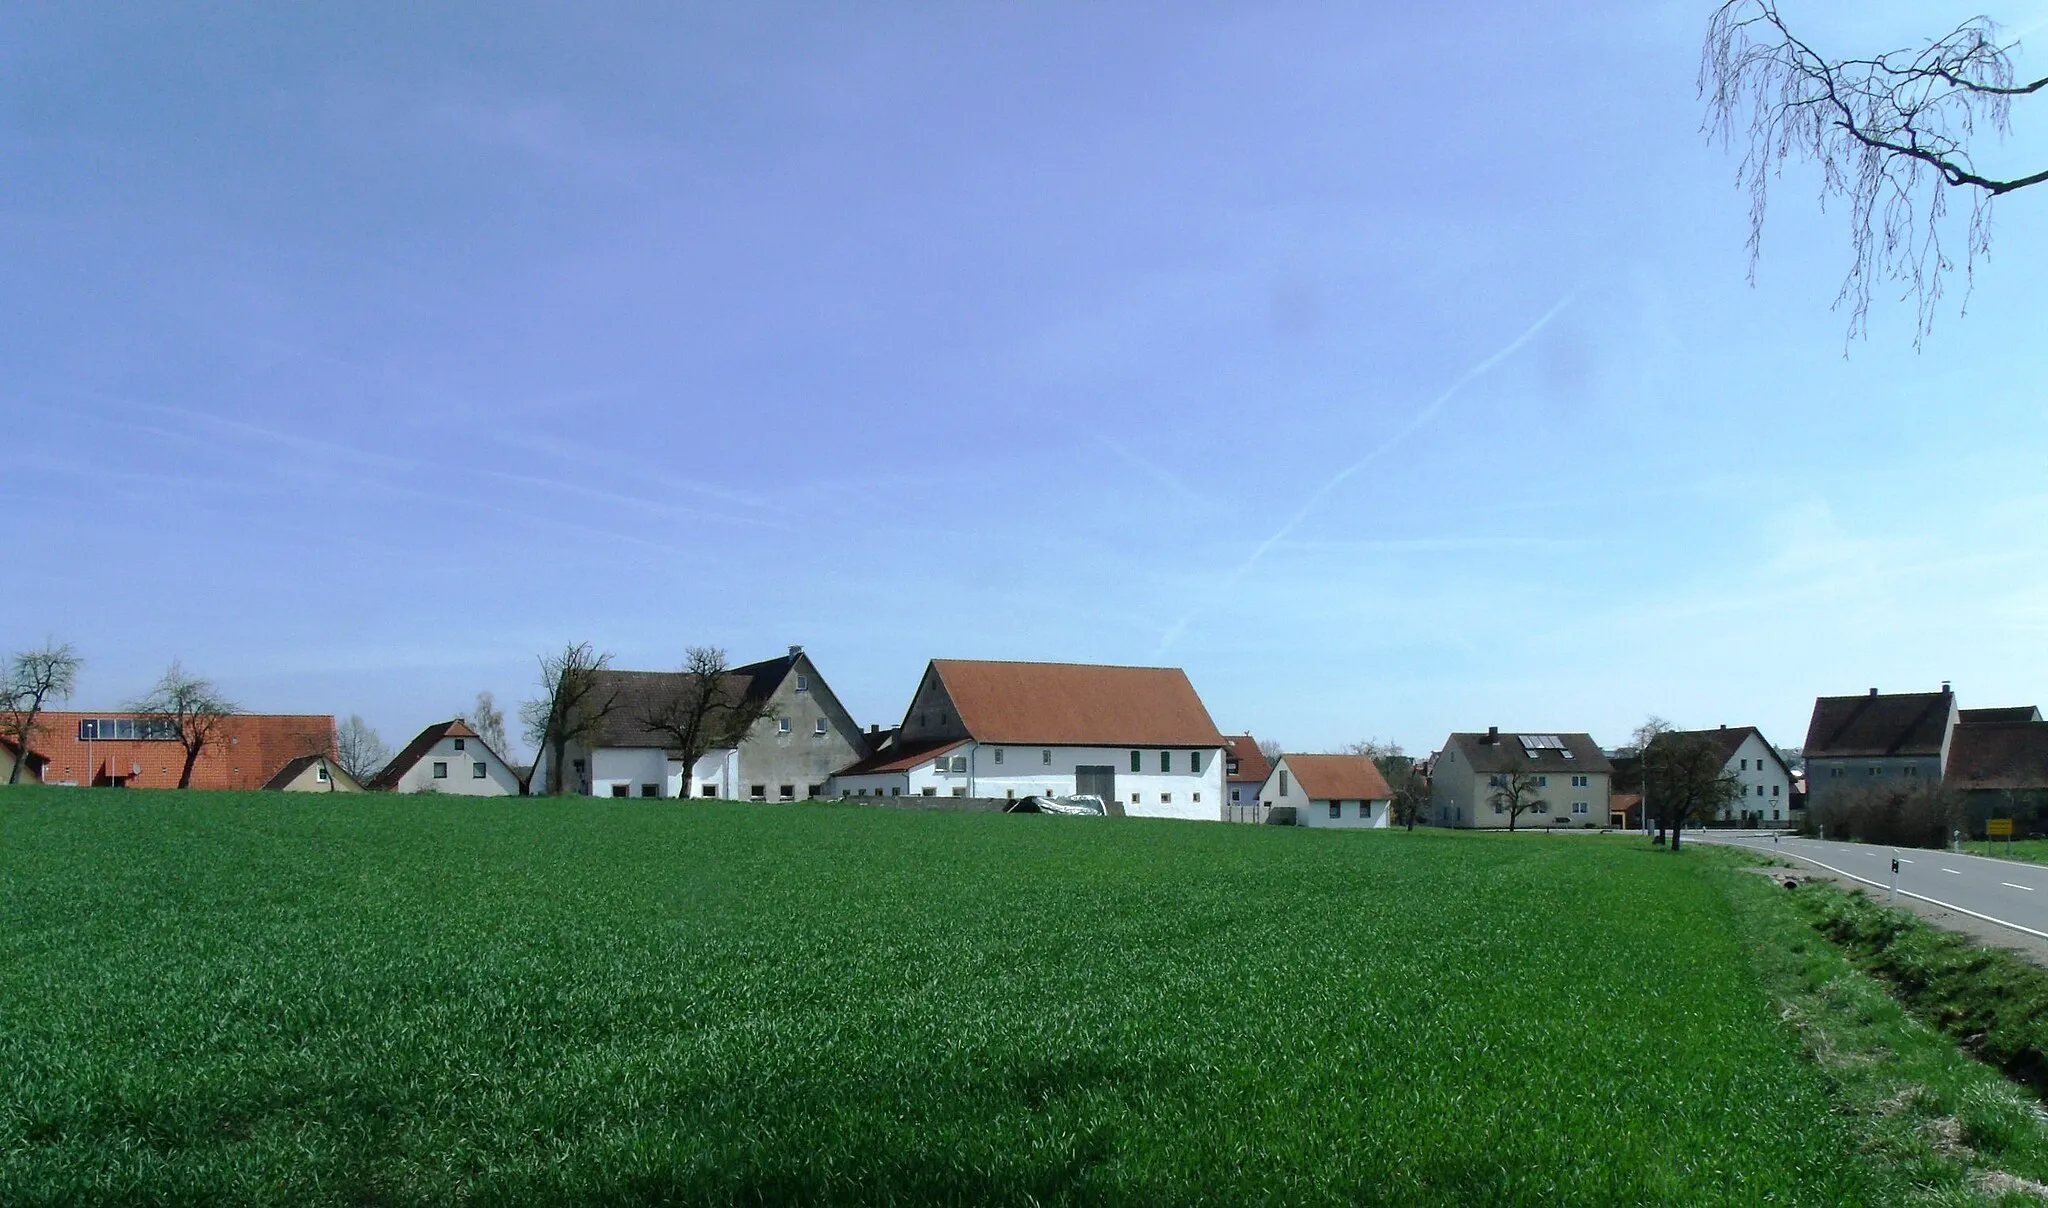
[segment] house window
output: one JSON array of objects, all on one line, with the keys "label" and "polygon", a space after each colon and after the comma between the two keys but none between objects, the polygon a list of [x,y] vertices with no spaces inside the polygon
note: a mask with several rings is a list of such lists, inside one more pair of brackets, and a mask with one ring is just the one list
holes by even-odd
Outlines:
[{"label": "house window", "polygon": [[1745,771],[1749,770],[1748,765],[1748,760],[1745,758],[1740,761],[1740,770]]},{"label": "house window", "polygon": [[609,785],[609,795],[614,798],[624,798],[629,796],[629,784],[624,782],[614,782]]},{"label": "house window", "polygon": [[1771,795],[1775,798],[1781,795],[1781,785],[1773,785],[1771,788]]},{"label": "house window", "polygon": [[1052,762],[1052,752],[1050,748],[1041,750],[1041,763],[1046,766],[1050,766]]},{"label": "house window", "polygon": [[456,752],[465,750],[465,739],[458,737],[453,740],[453,748]]},{"label": "house window", "polygon": [[956,787],[952,789],[952,796],[958,798],[964,798],[966,795],[966,789],[964,787]]},{"label": "house window", "polygon": [[1838,778],[1842,776],[1843,772],[1843,768],[1839,766],[1834,766],[1829,769],[1830,778]]},{"label": "house window", "polygon": [[953,756],[951,763],[951,769],[954,773],[963,774],[967,771],[967,756]]},{"label": "house window", "polygon": [[1571,787],[1577,788],[1588,787],[1589,783],[1589,777],[1585,775],[1574,775],[1571,781]]},{"label": "house window", "polygon": [[822,737],[826,735],[827,731],[827,721],[823,718],[819,718],[814,720],[814,726],[813,733],[815,737]]},{"label": "house window", "polygon": [[937,795],[937,791],[935,787],[928,787],[922,788],[922,795],[926,797],[933,797]]},{"label": "house window", "polygon": [[1133,792],[1131,795],[1131,804],[1140,804],[1141,796],[1139,793]]},{"label": "house window", "polygon": [[1756,788],[1756,794],[1759,798],[1763,796],[1765,791],[1764,786],[1758,785]]},{"label": "house window", "polygon": [[1771,816],[1773,821],[1779,820],[1780,815],[1778,810],[1774,808],[1772,811]]},{"label": "house window", "polygon": [[1160,751],[1160,771],[1163,773],[1171,773],[1171,751]]},{"label": "house window", "polygon": [[586,769],[586,761],[580,757],[572,761],[572,767],[575,772],[579,774],[583,773]]},{"label": "house window", "polygon": [[1328,808],[1328,817],[1331,819],[1341,819],[1342,815],[1342,803],[1339,801],[1330,801]]},{"label": "house window", "polygon": [[1233,776],[1239,774],[1240,768],[1240,761],[1236,758],[1230,758],[1227,762],[1226,769],[1228,775]]},{"label": "house window", "polygon": [[444,761],[435,761],[432,766],[432,775],[434,779],[444,779],[448,778],[448,763]]},{"label": "house window", "polygon": [[1142,752],[1134,750],[1130,752],[1130,770],[1134,773],[1142,772]]},{"label": "house window", "polygon": [[778,787],[778,799],[786,802],[795,800],[795,786],[792,784],[783,784]]},{"label": "house window", "polygon": [[993,748],[993,760],[996,765],[1002,765],[1004,761],[1004,748]]},{"label": "house window", "polygon": [[796,676],[795,690],[799,692],[804,692],[808,691],[808,679],[807,675],[800,674]]},{"label": "house window", "polygon": [[1241,789],[1234,786],[1231,790],[1231,801],[1236,802],[1241,801]]},{"label": "house window", "polygon": [[1195,803],[1200,803],[1201,799],[1201,792],[1194,792],[1192,795],[1192,801]]},{"label": "house window", "polygon": [[316,764],[316,780],[323,783],[329,781],[329,774],[325,763]]},{"label": "house window", "polygon": [[640,795],[644,798],[657,798],[661,796],[660,785],[653,783],[642,783],[640,787],[641,791]]},{"label": "house window", "polygon": [[[895,786],[890,789],[889,795],[894,797],[903,795],[901,786]],[[877,795],[880,795],[879,790],[877,790]],[[929,789],[926,794],[929,795]]]},{"label": "house window", "polygon": [[1279,795],[1284,797],[1289,795],[1289,775],[1284,769],[1278,775]]},{"label": "house window", "polygon": [[1500,788],[1506,786],[1506,778],[1498,773],[1489,777],[1489,787]]},{"label": "house window", "polygon": [[1547,776],[1542,776],[1538,775],[1535,779],[1537,787],[1547,787]]},{"label": "house window", "polygon": [[811,784],[807,786],[807,799],[816,800],[823,798],[824,793],[822,784]]},{"label": "house window", "polygon": [[487,766],[485,762],[475,760],[472,764],[472,779],[485,779],[487,776]]},{"label": "house window", "polygon": [[701,796],[705,798],[711,798],[717,796],[717,788],[715,784],[708,783],[701,786]]},{"label": "house window", "polygon": [[1902,775],[1908,777],[1917,777],[1917,766],[1908,765],[1902,769]]},{"label": "house window", "polygon": [[1008,800],[1015,800],[1015,791],[1013,790],[1006,790],[1005,797]]},{"label": "house window", "polygon": [[1160,793],[1160,799],[1162,804],[1170,804],[1172,801],[1172,793]]},{"label": "house window", "polygon": [[766,785],[762,784],[754,784],[750,786],[750,799],[757,801],[766,801]]},{"label": "house window", "polygon": [[1493,807],[1493,812],[1497,815],[1505,814],[1504,806],[1500,803],[1496,802]]},{"label": "house window", "polygon": [[1202,752],[1198,751],[1189,752],[1190,772],[1198,774],[1202,771]]},{"label": "house window", "polygon": [[791,733],[791,721],[787,718],[777,718],[777,732],[781,735],[787,735]]}]

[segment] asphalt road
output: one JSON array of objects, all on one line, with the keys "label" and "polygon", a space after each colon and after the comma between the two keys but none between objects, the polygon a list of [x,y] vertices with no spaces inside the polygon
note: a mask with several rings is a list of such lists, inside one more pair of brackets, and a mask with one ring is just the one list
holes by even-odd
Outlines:
[{"label": "asphalt road", "polygon": [[1864,882],[1881,901],[1893,886],[1891,860],[1898,859],[1897,889],[1901,898],[1910,897],[2048,940],[2048,867],[1937,851],[1733,832],[1687,831],[1684,842],[1706,841],[1735,845],[1817,865]]}]

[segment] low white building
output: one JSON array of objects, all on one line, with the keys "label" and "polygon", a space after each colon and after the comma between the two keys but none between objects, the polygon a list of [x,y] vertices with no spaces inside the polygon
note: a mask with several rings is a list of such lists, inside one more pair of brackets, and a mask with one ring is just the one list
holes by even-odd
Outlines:
[{"label": "low white building", "polygon": [[518,775],[462,718],[427,727],[373,777],[367,787],[374,791],[485,796],[519,795],[521,788]]},{"label": "low white building", "polygon": [[1045,663],[932,660],[891,745],[834,773],[831,790],[842,799],[913,796],[1001,799],[1088,793],[1119,804],[1127,816],[1220,820],[1225,814],[1224,740],[1181,669]]},{"label": "low white building", "polygon": [[309,754],[291,760],[261,787],[265,790],[296,792],[332,792],[359,793],[365,791],[363,785],[337,763],[325,754]]},{"label": "low white building", "polygon": [[[1790,804],[1794,775],[1775,748],[1767,742],[1756,727],[1721,727],[1711,730],[1673,732],[1672,739],[1703,739],[1717,744],[1727,755],[1723,771],[1736,777],[1742,786],[1742,796],[1719,812],[1718,820],[1755,825],[1785,825],[1791,821]],[[1656,817],[1655,801],[1648,806],[1651,817]]]},{"label": "low white building", "polygon": [[1262,818],[1276,818],[1275,810],[1291,810],[1293,825],[1317,827],[1384,828],[1390,824],[1392,791],[1372,759],[1364,755],[1282,754],[1258,792]]}]

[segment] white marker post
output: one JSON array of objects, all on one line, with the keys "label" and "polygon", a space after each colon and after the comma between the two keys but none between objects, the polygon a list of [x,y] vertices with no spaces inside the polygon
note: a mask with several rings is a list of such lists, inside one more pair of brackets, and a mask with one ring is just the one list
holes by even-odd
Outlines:
[{"label": "white marker post", "polygon": [[1890,902],[1894,905],[1896,901],[1898,877],[1900,866],[1900,861],[1895,855],[1891,861],[1892,881],[1890,895]]}]

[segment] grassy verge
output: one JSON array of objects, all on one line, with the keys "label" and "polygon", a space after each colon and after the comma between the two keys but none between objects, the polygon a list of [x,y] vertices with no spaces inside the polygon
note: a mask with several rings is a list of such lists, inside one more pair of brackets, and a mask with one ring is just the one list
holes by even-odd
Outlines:
[{"label": "grassy verge", "polygon": [[1833,886],[1811,883],[1789,893],[1772,880],[1735,870],[1747,857],[1728,849],[1703,849],[1695,854],[1727,865],[1726,886],[1751,958],[1807,1052],[1830,1079],[1837,1108],[1853,1121],[1867,1156],[1906,1175],[1919,1202],[2039,1204],[2048,1185],[2048,1131],[2040,1101],[1970,1051],[1998,1064],[2031,1069],[2045,975],[2008,954],[1981,949]]}]

